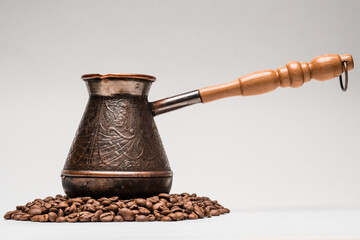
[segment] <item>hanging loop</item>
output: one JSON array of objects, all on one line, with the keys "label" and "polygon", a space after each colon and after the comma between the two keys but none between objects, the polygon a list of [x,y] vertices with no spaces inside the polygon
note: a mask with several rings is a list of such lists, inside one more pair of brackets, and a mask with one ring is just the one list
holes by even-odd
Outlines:
[{"label": "hanging loop", "polygon": [[344,73],[345,71],[345,84],[343,84],[342,75],[343,74],[339,75],[340,88],[341,86],[342,91],[345,91],[343,92],[347,91],[348,85],[348,66],[346,61],[343,61],[342,63],[345,70]]}]

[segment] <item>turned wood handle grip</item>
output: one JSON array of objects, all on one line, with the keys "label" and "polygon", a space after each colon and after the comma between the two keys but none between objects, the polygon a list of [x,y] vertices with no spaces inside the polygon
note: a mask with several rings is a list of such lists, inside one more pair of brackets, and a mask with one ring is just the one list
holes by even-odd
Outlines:
[{"label": "turned wood handle grip", "polygon": [[337,77],[344,72],[343,62],[346,61],[349,71],[354,68],[353,58],[350,54],[340,55],[331,54],[327,55],[318,56],[309,63],[290,62],[285,66],[281,67],[276,70],[268,70],[260,71],[241,77],[237,80],[227,83],[199,89],[199,92],[203,103],[209,102],[223,98],[233,96],[248,96],[261,94],[272,91],[279,87],[299,87],[312,79],[323,81]]}]

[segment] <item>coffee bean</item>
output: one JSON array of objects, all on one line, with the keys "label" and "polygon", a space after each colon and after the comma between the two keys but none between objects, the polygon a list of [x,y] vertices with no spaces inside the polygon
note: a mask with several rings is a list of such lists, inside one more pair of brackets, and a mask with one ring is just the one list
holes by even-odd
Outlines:
[{"label": "coffee bean", "polygon": [[178,220],[182,220],[184,218],[184,214],[181,212],[176,212],[174,213],[174,217],[173,221],[175,218],[176,222]]},{"label": "coffee bean", "polygon": [[101,203],[103,206],[107,206],[111,204],[112,202],[110,200],[106,199],[106,200],[101,201]]},{"label": "coffee bean", "polygon": [[153,210],[153,203],[150,201],[146,201],[145,207],[151,211]]},{"label": "coffee bean", "polygon": [[27,221],[31,219],[31,215],[29,214],[24,214],[20,216],[19,220],[23,221]]},{"label": "coffee bean", "polygon": [[164,204],[165,203],[159,202],[154,205],[153,206],[153,210],[163,210],[164,208]]},{"label": "coffee bean", "polygon": [[129,209],[125,208],[123,208],[119,210],[118,215],[122,216],[125,221],[133,221],[135,219],[135,215],[133,211]]},{"label": "coffee bean", "polygon": [[150,210],[146,209],[148,208],[140,207],[139,210],[139,214],[144,215],[149,215],[151,213]]},{"label": "coffee bean", "polygon": [[172,212],[168,209],[166,209],[160,212],[162,213],[160,214],[165,215],[167,215]]},{"label": "coffee bean", "polygon": [[135,198],[135,204],[137,204],[137,205],[142,207],[146,207],[146,203],[147,201],[146,200],[141,198],[137,198],[136,200]]},{"label": "coffee bean", "polygon": [[146,217],[148,217],[149,221],[155,221],[156,219],[156,217],[152,214],[150,214]]},{"label": "coffee bean", "polygon": [[103,222],[111,222],[113,220],[114,216],[112,212],[107,212],[100,215],[100,221]]},{"label": "coffee bean", "polygon": [[[54,207],[53,207],[49,209],[49,212],[53,212],[58,213],[59,209],[58,209]],[[60,208],[60,210],[61,210],[61,209]]]},{"label": "coffee bean", "polygon": [[50,222],[55,222],[58,216],[55,212],[50,212],[48,213],[49,219]]},{"label": "coffee bean", "polygon": [[24,215],[20,213],[17,213],[13,215],[12,218],[14,220],[20,220],[21,215]]},{"label": "coffee bean", "polygon": [[91,219],[95,214],[90,212],[84,211],[85,212],[80,212],[79,215],[79,221],[82,222],[90,222],[91,220]]},{"label": "coffee bean", "polygon": [[123,222],[124,220],[122,216],[117,215],[117,217],[116,215],[113,219],[114,222]]},{"label": "coffee bean", "polygon": [[58,211],[58,215],[59,217],[63,217],[64,215],[64,213],[62,209],[59,209]]},{"label": "coffee bean", "polygon": [[79,218],[79,213],[73,213],[69,214],[69,215],[65,217],[65,220],[68,222],[77,222]]},{"label": "coffee bean", "polygon": [[172,221],[172,220],[169,216],[165,216],[161,218],[161,221]]},{"label": "coffee bean", "polygon": [[170,199],[171,197],[171,195],[166,193],[161,193],[158,195],[161,199],[162,198]]},{"label": "coffee bean", "polygon": [[33,207],[35,208],[31,208],[28,213],[29,214],[33,216],[36,215],[41,215],[42,213],[42,209],[39,207]]},{"label": "coffee bean", "polygon": [[45,203],[44,206],[45,208],[50,209],[52,206],[52,204],[50,203]]},{"label": "coffee bean", "polygon": [[114,196],[114,197],[109,198],[110,201],[115,202],[119,200],[119,197],[118,196]]},{"label": "coffee bean", "polygon": [[210,211],[210,215],[213,216],[219,216],[220,215],[220,211],[218,209],[214,209]]},{"label": "coffee bean", "polygon": [[64,201],[62,203],[61,201],[58,205],[58,208],[67,209],[65,208],[69,207],[68,203]]},{"label": "coffee bean", "polygon": [[48,198],[47,196],[44,200],[44,202],[47,202],[55,200],[55,198],[50,196]]},{"label": "coffee bean", "polygon": [[103,212],[102,210],[99,210],[94,213],[94,216],[91,217],[91,221],[93,222],[97,222],[100,221],[100,215],[104,213]]},{"label": "coffee bean", "polygon": [[15,210],[13,211],[9,211],[4,215],[4,219],[8,219],[6,220],[11,219],[11,216],[12,214],[17,212],[19,210]]},{"label": "coffee bean", "polygon": [[59,217],[56,219],[56,222],[60,223],[61,222],[65,222],[66,221],[65,217],[61,217],[63,216]]},{"label": "coffee bean", "polygon": [[195,206],[194,209],[195,213],[200,217],[198,218],[204,218],[205,216],[203,209],[198,206]]},{"label": "coffee bean", "polygon": [[82,204],[83,202],[81,198],[73,198],[68,200],[68,204],[71,205],[74,203],[78,203]]},{"label": "coffee bean", "polygon": [[25,206],[16,206],[16,210],[22,210],[22,212],[25,208]]},{"label": "coffee bean", "polygon": [[114,204],[112,204],[104,208],[108,211],[114,211],[112,212],[117,213],[119,208],[117,208],[119,207]]},{"label": "coffee bean", "polygon": [[148,217],[144,215],[137,215],[135,219],[137,222],[144,222],[149,221]]},{"label": "coffee bean", "polygon": [[172,213],[178,212],[182,212],[182,209],[180,207],[176,206],[174,206],[171,210]]},{"label": "coffee bean", "polygon": [[76,212],[77,208],[78,207],[74,204],[72,204],[69,210],[69,213],[73,213]]},{"label": "coffee bean", "polygon": [[35,215],[31,217],[31,221],[36,222],[40,222],[41,215]]}]

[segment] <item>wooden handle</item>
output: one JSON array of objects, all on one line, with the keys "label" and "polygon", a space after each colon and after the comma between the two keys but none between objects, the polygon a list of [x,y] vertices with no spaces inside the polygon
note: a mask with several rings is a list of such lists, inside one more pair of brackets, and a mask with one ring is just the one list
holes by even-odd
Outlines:
[{"label": "wooden handle", "polygon": [[309,63],[290,62],[285,66],[278,68],[276,71],[272,70],[268,70],[260,71],[241,77],[237,80],[224,84],[198,89],[203,103],[209,102],[223,98],[233,96],[246,96],[257,95],[272,91],[279,87],[299,87],[312,79],[323,81],[337,77],[344,72],[344,68],[342,62],[347,62],[348,70],[352,70],[354,67],[353,59],[350,54],[340,55],[331,54],[327,55],[318,56]]}]

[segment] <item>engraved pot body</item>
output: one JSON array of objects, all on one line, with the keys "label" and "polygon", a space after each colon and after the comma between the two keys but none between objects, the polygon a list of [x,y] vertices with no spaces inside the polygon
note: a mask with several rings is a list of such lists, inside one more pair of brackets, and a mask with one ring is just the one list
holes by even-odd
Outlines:
[{"label": "engraved pot body", "polygon": [[62,182],[65,193],[71,197],[82,196],[102,197],[107,196],[118,196],[122,198],[147,197],[163,192],[169,193],[172,182],[172,174],[166,154],[153,118],[153,114],[147,98],[150,87],[155,78],[150,76],[130,74],[100,75],[93,74],[83,76],[88,88],[90,97],[82,119],[73,142],[62,172]]}]

